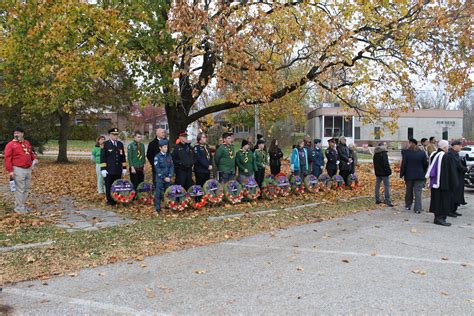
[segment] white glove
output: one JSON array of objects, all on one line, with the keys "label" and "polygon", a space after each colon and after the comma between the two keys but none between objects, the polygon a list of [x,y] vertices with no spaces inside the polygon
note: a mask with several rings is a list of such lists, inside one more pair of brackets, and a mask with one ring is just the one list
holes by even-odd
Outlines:
[{"label": "white glove", "polygon": [[106,178],[108,173],[106,170],[102,170],[101,173],[103,178]]},{"label": "white glove", "polygon": [[337,160],[336,165],[339,165],[340,161],[338,161]]},{"label": "white glove", "polygon": [[322,171],[324,168],[324,166],[323,166],[320,167]]},{"label": "white glove", "polygon": [[123,169],[122,172],[122,176],[125,176],[127,173],[127,169]]},{"label": "white glove", "polygon": [[208,169],[208,170],[212,170],[212,165],[210,165]]}]

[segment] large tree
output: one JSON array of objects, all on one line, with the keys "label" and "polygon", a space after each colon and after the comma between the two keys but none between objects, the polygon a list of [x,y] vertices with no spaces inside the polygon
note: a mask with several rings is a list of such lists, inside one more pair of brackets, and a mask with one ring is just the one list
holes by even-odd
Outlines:
[{"label": "large tree", "polygon": [[[132,72],[141,83],[142,97],[156,105],[166,107],[172,139],[189,124],[211,113],[254,104],[270,104],[311,82],[330,94],[343,105],[354,109],[367,118],[376,117],[379,107],[388,104],[401,110],[408,110],[415,101],[414,76],[445,82],[450,97],[461,96],[470,85],[468,75],[472,60],[471,23],[473,13],[471,1],[436,2],[432,1],[287,1],[282,4],[278,1],[181,1],[147,0],[134,2],[109,0],[101,2],[106,6],[118,8],[133,26],[133,37],[128,46]],[[206,107],[198,107],[200,98],[212,89],[222,89],[226,94],[221,101]],[[281,76],[289,69],[302,69],[297,76]]]},{"label": "large tree", "polygon": [[98,104],[91,101],[91,96],[100,91],[103,86],[114,87],[112,75],[120,71],[124,66],[121,57],[120,43],[124,42],[128,33],[128,24],[118,17],[118,12],[112,9],[105,9],[82,0],[5,0],[0,3],[0,73],[4,75],[2,88],[0,92],[0,106],[21,105],[21,115],[54,114],[57,120],[52,122],[44,122],[49,126],[58,122],[60,126],[59,135],[59,147],[58,162],[67,162],[67,141],[72,117],[79,112],[86,113],[92,108],[97,110]]}]

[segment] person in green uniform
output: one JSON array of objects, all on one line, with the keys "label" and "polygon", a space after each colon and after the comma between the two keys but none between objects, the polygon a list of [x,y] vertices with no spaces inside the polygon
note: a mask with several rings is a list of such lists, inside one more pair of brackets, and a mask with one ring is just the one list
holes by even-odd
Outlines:
[{"label": "person in green uniform", "polygon": [[127,150],[127,155],[130,174],[130,180],[136,190],[138,185],[144,181],[144,169],[146,153],[145,151],[145,147],[142,141],[143,136],[140,131],[134,131],[134,140],[128,145]]},{"label": "person in green uniform", "polygon": [[235,155],[233,143],[233,133],[225,132],[227,133],[223,133],[223,143],[219,147],[216,152],[215,157],[215,162],[217,167],[218,175],[218,179],[222,184],[234,178],[236,165],[235,164]]},{"label": "person in green uniform", "polygon": [[246,178],[253,176],[256,171],[256,165],[253,153],[250,149],[250,142],[244,139],[242,142],[241,150],[237,152],[236,157],[236,164],[238,169],[239,175],[239,180],[241,181]]},{"label": "person in green uniform", "polygon": [[264,148],[265,146],[265,141],[261,138],[257,143],[257,148],[254,153],[255,155],[255,159],[257,170],[256,168],[255,174],[255,178],[260,188],[262,188],[262,184],[265,176],[265,170],[268,165],[269,159],[268,154]]},{"label": "person in green uniform", "polygon": [[96,144],[92,150],[91,155],[91,160],[95,162],[96,168],[97,183],[98,193],[100,194],[104,194],[105,192],[105,183],[101,173],[100,158],[101,150],[105,141],[105,136],[100,135],[102,136],[97,137]]}]

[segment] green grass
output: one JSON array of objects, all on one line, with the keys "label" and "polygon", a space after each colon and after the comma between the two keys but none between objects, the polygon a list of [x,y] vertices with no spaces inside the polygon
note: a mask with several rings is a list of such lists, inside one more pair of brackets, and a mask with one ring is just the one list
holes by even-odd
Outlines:
[{"label": "green grass", "polygon": [[[95,145],[95,140],[86,141],[76,140],[69,140],[68,143],[68,151],[91,151],[92,149]],[[58,141],[56,140],[49,140],[45,146],[45,151],[57,151],[59,147],[58,145]]]}]

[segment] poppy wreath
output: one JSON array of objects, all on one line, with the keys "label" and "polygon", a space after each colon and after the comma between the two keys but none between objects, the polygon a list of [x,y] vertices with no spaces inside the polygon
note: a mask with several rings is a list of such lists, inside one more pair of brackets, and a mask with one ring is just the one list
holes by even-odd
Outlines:
[{"label": "poppy wreath", "polygon": [[272,200],[276,198],[279,194],[279,190],[275,178],[271,175],[270,175],[266,177],[265,178],[262,184],[262,195],[265,199]]},{"label": "poppy wreath", "polygon": [[303,181],[300,176],[296,175],[291,175],[289,179],[292,191],[295,193],[303,193],[304,191],[304,185]]},{"label": "poppy wreath", "polygon": [[354,174],[350,174],[348,178],[349,188],[351,189],[355,189],[359,187],[359,182],[357,176]]},{"label": "poppy wreath", "polygon": [[210,179],[205,182],[203,188],[207,202],[211,204],[218,204],[222,202],[224,196],[223,189],[222,185],[218,181],[214,179]]},{"label": "poppy wreath", "polygon": [[190,203],[190,198],[186,190],[180,185],[172,185],[165,190],[164,197],[164,202],[171,210],[176,211],[182,211],[188,207]]},{"label": "poppy wreath", "polygon": [[139,203],[147,205],[153,205],[155,201],[155,192],[153,184],[151,183],[141,182],[137,187],[136,192],[136,196]]},{"label": "poppy wreath", "polygon": [[243,192],[241,184],[238,181],[234,180],[230,180],[224,184],[224,199],[232,204],[236,204],[241,202],[243,198]]},{"label": "poppy wreath", "polygon": [[318,183],[319,189],[320,191],[324,191],[326,189],[331,187],[331,177],[327,174],[321,174],[318,179]]},{"label": "poppy wreath", "polygon": [[126,204],[132,202],[136,195],[136,193],[132,184],[127,180],[121,179],[117,179],[119,180],[114,181],[111,186],[111,196],[114,201],[118,203],[121,203]]},{"label": "poppy wreath", "polygon": [[315,193],[319,191],[319,183],[317,177],[311,174],[309,175],[307,175],[304,179],[304,186],[308,192],[309,191],[311,193]]},{"label": "poppy wreath", "polygon": [[190,202],[191,206],[195,209],[199,209],[203,207],[207,204],[207,196],[204,192],[203,188],[201,186],[197,185],[192,185],[188,190],[188,194],[190,198]]},{"label": "poppy wreath", "polygon": [[345,187],[345,183],[343,177],[339,175],[334,175],[332,178],[331,184],[331,188],[333,189],[340,190],[344,188]]},{"label": "poppy wreath", "polygon": [[280,173],[275,176],[275,180],[277,188],[277,194],[281,196],[285,197],[291,194],[291,186],[289,182],[288,178],[285,174],[281,173]]},{"label": "poppy wreath", "polygon": [[251,177],[247,177],[241,178],[240,183],[242,185],[243,189],[243,195],[245,199],[249,201],[253,201],[257,199],[260,195],[261,194],[260,189],[253,176],[249,176]]}]

